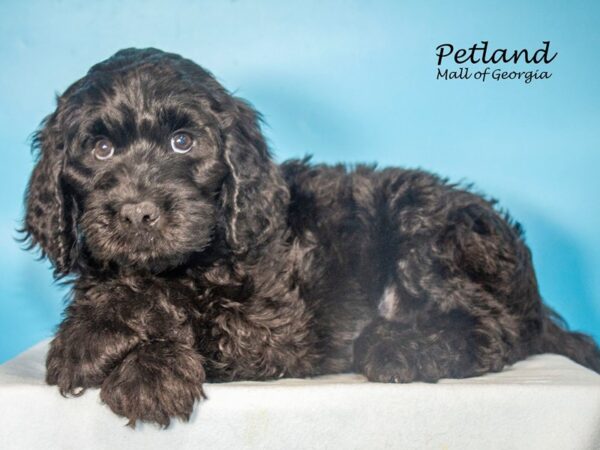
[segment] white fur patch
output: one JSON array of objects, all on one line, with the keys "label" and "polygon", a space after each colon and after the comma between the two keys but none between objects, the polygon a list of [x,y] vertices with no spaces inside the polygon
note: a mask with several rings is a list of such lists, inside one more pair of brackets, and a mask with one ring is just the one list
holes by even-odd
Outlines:
[{"label": "white fur patch", "polygon": [[395,292],[394,286],[387,286],[384,291],[378,306],[378,309],[380,316],[388,320],[392,320],[396,314],[398,307],[398,300],[397,296]]}]

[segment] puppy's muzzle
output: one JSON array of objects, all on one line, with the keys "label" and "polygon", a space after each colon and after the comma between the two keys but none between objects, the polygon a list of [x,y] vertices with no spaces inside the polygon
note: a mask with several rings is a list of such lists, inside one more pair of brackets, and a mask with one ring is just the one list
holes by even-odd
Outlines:
[{"label": "puppy's muzzle", "polygon": [[120,210],[119,214],[122,224],[126,227],[134,228],[147,227],[151,227],[157,223],[160,217],[160,211],[157,205],[150,201],[144,201],[139,203],[128,203],[123,205]]}]

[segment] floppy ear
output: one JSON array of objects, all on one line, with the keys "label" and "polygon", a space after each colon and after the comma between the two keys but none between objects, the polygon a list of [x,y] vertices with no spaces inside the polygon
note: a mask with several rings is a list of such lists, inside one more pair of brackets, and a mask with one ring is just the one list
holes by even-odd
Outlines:
[{"label": "floppy ear", "polygon": [[25,239],[29,241],[29,249],[37,245],[42,249],[42,256],[47,256],[54,266],[54,274],[58,277],[69,273],[72,265],[75,239],[75,233],[74,220],[71,216],[73,208],[73,201],[65,197],[62,176],[66,155],[61,134],[58,129],[56,112],[46,118],[42,123],[41,128],[34,136],[32,148],[38,159],[31,176],[26,193],[26,210],[24,224],[22,231],[26,234]]},{"label": "floppy ear", "polygon": [[272,160],[260,128],[257,113],[243,100],[234,98],[230,110],[224,113],[224,160],[229,169],[229,173],[224,185],[222,197],[222,204],[226,221],[226,236],[229,244],[235,253],[242,254],[268,241],[284,231],[286,211],[289,201],[289,192],[277,166]]}]

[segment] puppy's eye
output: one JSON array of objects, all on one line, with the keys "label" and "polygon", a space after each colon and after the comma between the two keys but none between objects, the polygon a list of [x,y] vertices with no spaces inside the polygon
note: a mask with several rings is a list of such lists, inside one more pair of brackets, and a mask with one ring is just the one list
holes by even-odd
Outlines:
[{"label": "puppy's eye", "polygon": [[174,152],[179,153],[186,153],[190,151],[194,144],[194,140],[190,134],[183,132],[177,132],[171,136],[171,147]]},{"label": "puppy's eye", "polygon": [[114,153],[114,146],[111,141],[105,138],[102,138],[96,142],[92,151],[95,157],[100,160],[106,160],[112,157]]}]

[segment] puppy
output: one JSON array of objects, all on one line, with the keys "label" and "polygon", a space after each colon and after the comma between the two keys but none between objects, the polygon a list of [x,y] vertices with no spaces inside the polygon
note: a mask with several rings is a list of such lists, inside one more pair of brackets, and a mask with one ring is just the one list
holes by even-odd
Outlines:
[{"label": "puppy", "polygon": [[62,395],[78,395],[88,388],[100,388],[101,399],[133,426],[138,419],[168,426],[171,417],[188,419],[196,401],[203,397],[202,383],[207,381],[260,380],[357,371],[372,381],[402,383],[474,376],[501,370],[504,366],[538,352],[557,352],[600,372],[600,352],[590,337],[565,331],[559,317],[542,304],[528,248],[524,244],[520,226],[493,208],[495,203],[423,171],[358,165],[354,168],[311,164],[307,159],[274,164],[261,132],[257,114],[246,102],[229,94],[209,73],[188,59],[155,49],[127,49],[98,64],[57,99],[57,109],[44,120],[33,142],[39,156],[28,186],[23,232],[31,247],[38,246],[54,265],[56,278],[65,277],[72,282],[72,297],[47,356],[47,383],[57,385]]}]

